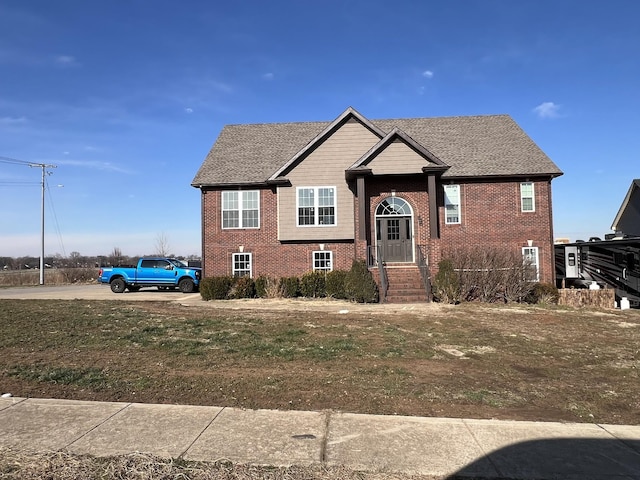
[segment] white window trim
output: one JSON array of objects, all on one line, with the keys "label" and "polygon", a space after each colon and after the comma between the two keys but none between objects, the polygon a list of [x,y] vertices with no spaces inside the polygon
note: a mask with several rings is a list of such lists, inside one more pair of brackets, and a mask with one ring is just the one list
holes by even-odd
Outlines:
[{"label": "white window trim", "polygon": [[236,264],[236,256],[240,255],[247,256],[248,256],[249,264],[249,277],[253,279],[253,258],[252,253],[248,252],[237,252],[232,254],[232,276],[236,277],[236,273],[242,271],[246,271],[244,270],[238,270],[235,268]]},{"label": "white window trim", "polygon": [[[531,213],[536,211],[535,190],[535,184],[532,182],[520,182],[520,194],[521,212],[526,213]],[[531,197],[525,197],[523,193],[523,185],[531,185]],[[532,207],[529,211],[524,209],[524,198],[531,198],[532,202]]]},{"label": "white window trim", "polygon": [[[444,210],[445,224],[451,225],[456,224],[461,224],[462,217],[461,206],[461,186],[458,184],[454,184],[450,185],[444,185],[444,194],[445,192],[444,201]],[[458,222],[453,222],[448,220],[447,209],[447,205],[457,205],[458,209]],[[456,204],[447,202],[447,191],[448,187],[457,187],[458,203]]]},{"label": "white window trim", "polygon": [[[337,192],[336,186],[302,186],[296,188],[296,207],[295,211],[296,221],[296,226],[301,228],[318,227],[324,228],[325,227],[336,227],[338,224]],[[309,189],[314,191],[314,224],[308,225],[301,225],[299,222],[299,194],[300,190],[309,190]],[[319,196],[318,194],[320,189],[333,189],[334,194],[333,198],[334,220],[334,224],[319,224]]]},{"label": "white window trim", "polygon": [[527,260],[528,254],[527,256],[527,251],[531,251],[534,261],[533,265],[534,265],[536,270],[535,275],[535,280],[531,280],[537,282],[538,282],[540,277],[539,274],[540,265],[539,264],[539,247],[522,247],[522,253],[523,261]]},{"label": "white window trim", "polygon": [[[225,230],[244,229],[259,229],[261,221],[261,212],[260,203],[261,201],[260,190],[236,190],[230,191],[221,191],[221,220],[221,228]],[[257,226],[252,226],[246,227],[242,225],[244,207],[243,202],[243,193],[257,193],[258,205],[257,212],[258,210]],[[224,226],[224,211],[238,211],[238,226],[234,227]],[[231,209],[225,210],[224,207],[225,202],[224,199],[225,195],[231,193],[238,193],[238,209]]]},{"label": "white window trim", "polygon": [[[334,263],[333,258],[333,251],[327,250],[319,250],[317,251],[313,251],[312,254],[312,265],[313,271],[328,272],[333,270]],[[328,269],[322,268],[316,268],[316,254],[326,254],[328,253],[329,255],[329,267]]]}]

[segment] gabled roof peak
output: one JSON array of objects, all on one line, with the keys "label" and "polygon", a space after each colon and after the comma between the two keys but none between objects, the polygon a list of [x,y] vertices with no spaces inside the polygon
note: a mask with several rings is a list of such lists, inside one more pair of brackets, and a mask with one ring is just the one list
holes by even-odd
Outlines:
[{"label": "gabled roof peak", "polygon": [[269,180],[273,180],[282,175],[303,158],[316,147],[343,125],[352,119],[356,120],[377,136],[381,138],[385,135],[384,131],[377,127],[353,108],[350,106],[306,145],[306,146],[299,151],[285,164],[270,176]]},{"label": "gabled roof peak", "polygon": [[438,167],[443,167],[442,170],[446,170],[449,166],[430,151],[423,145],[414,140],[411,136],[398,127],[393,127],[390,132],[386,135],[354,164],[348,170],[352,170],[366,166],[370,162],[385,149],[388,145],[397,140],[399,140],[407,145],[428,161]]}]

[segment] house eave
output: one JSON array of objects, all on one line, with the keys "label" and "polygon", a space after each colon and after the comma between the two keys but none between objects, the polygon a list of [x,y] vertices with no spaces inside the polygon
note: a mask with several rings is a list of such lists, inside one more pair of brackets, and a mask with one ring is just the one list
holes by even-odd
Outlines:
[{"label": "house eave", "polygon": [[195,183],[191,184],[192,187],[197,188],[201,190],[218,189],[229,189],[252,188],[266,188],[275,185],[288,182],[288,179],[286,182],[276,181],[239,182],[221,183]]},{"label": "house eave", "polygon": [[445,171],[442,176],[443,180],[459,181],[476,180],[474,181],[491,180],[522,179],[522,180],[535,179],[553,179],[563,175],[563,172],[547,173],[542,172],[534,173],[514,173],[500,174],[478,175],[449,175]]}]

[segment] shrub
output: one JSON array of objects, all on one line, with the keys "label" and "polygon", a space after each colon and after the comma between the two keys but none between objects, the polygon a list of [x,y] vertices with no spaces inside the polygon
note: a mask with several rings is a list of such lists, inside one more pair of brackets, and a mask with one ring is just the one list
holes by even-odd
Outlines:
[{"label": "shrub", "polygon": [[348,299],[360,303],[373,303],[378,302],[378,288],[376,283],[364,260],[354,260],[351,270],[347,274],[345,280],[345,291]]},{"label": "shrub", "polygon": [[525,298],[526,303],[539,304],[558,304],[559,292],[555,285],[547,283],[535,283]]},{"label": "shrub", "polygon": [[279,286],[279,290],[282,296],[286,298],[294,298],[299,296],[300,287],[299,286],[299,279],[296,277],[284,277],[280,279]]},{"label": "shrub", "polygon": [[229,293],[229,297],[238,299],[245,298],[256,298],[256,288],[254,280],[248,276],[241,276],[234,279],[233,285]]},{"label": "shrub", "polygon": [[303,297],[314,298],[326,296],[325,273],[320,271],[313,272],[310,272],[303,275],[300,280],[300,292]]},{"label": "shrub", "polygon": [[201,296],[205,301],[212,300],[227,299],[233,283],[233,277],[227,276],[220,276],[216,277],[211,277],[203,278],[200,283],[200,290]]},{"label": "shrub", "polygon": [[439,301],[445,303],[459,303],[461,294],[460,281],[458,273],[454,270],[454,266],[451,259],[442,259],[438,265],[438,272],[435,276],[433,283],[433,296]]},{"label": "shrub", "polygon": [[255,284],[256,294],[259,298],[267,298],[267,289],[270,282],[269,278],[263,275],[261,275],[255,280]]},{"label": "shrub", "polygon": [[326,296],[338,299],[346,299],[347,295],[345,289],[345,285],[346,279],[348,272],[343,270],[334,270],[326,274],[325,285],[325,290]]},{"label": "shrub", "polygon": [[500,302],[523,301],[532,287],[531,278],[531,263],[524,262],[521,252],[508,250],[501,247],[491,246],[477,246],[454,249],[444,255],[443,273],[435,276],[433,293],[441,302],[456,303],[462,301]]}]

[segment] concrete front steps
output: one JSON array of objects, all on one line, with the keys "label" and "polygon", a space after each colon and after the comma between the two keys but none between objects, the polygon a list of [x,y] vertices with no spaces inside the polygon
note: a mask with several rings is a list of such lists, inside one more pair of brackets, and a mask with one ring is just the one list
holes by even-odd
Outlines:
[{"label": "concrete front steps", "polygon": [[[398,265],[388,264],[385,268],[387,274],[388,284],[386,299],[386,303],[409,303],[424,302],[428,301],[428,297],[424,287],[419,268],[415,265]],[[376,269],[373,270],[374,277],[380,286],[379,275],[379,271]]]}]

